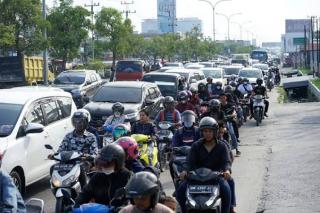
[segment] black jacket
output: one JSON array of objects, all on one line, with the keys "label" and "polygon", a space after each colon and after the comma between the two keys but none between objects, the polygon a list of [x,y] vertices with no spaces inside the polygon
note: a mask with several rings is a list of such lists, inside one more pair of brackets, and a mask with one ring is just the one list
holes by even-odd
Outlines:
[{"label": "black jacket", "polygon": [[[76,200],[76,206],[88,203],[93,200],[96,203],[107,205],[109,205],[109,203],[113,198],[116,191],[118,189],[125,187],[131,175],[130,171],[126,169],[123,169],[110,175],[106,175],[102,173],[96,173],[90,180],[88,184],[84,187],[82,191],[79,195]],[[120,200],[115,200],[111,205],[118,207],[123,204]]]}]

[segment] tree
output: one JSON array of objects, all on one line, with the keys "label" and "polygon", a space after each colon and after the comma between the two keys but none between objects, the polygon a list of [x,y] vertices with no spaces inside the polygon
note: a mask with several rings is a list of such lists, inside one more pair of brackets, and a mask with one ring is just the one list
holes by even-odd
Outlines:
[{"label": "tree", "polygon": [[14,26],[5,26],[4,24],[0,23],[0,49],[1,47],[3,48],[14,45],[15,40],[14,37]]},{"label": "tree", "polygon": [[72,7],[72,0],[60,0],[60,4],[59,7],[54,8],[48,16],[48,21],[50,22],[50,26],[48,30],[48,38],[50,45],[50,55],[54,58],[63,60],[63,69],[65,69],[66,62],[71,60],[75,58],[79,55],[80,46],[83,41],[88,37],[88,30],[90,26],[90,20],[86,17],[90,16],[90,12],[84,8],[80,6]]},{"label": "tree", "polygon": [[42,50],[45,44],[45,41],[42,35],[42,29],[45,23],[43,21],[41,17],[41,4],[39,0],[2,0],[0,3],[0,23],[5,26],[10,27],[9,32],[13,30],[14,32],[14,45],[18,55],[25,53],[33,53],[31,52]]}]

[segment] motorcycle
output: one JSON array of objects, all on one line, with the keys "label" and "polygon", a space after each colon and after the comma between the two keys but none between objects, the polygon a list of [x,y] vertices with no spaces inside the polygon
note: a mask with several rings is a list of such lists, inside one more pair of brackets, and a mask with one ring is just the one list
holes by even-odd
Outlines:
[{"label": "motorcycle", "polygon": [[187,176],[187,189],[186,193],[187,199],[186,205],[188,212],[208,211],[218,213],[220,213],[222,204],[220,194],[219,184],[212,184],[221,176],[221,172],[216,172],[206,168],[200,168],[190,172]]},{"label": "motorcycle", "polygon": [[32,198],[25,203],[26,211],[28,213],[44,213],[44,201],[42,199]]},{"label": "motorcycle", "polygon": [[157,147],[155,143],[150,137],[151,136],[140,134],[134,134],[130,136],[135,139],[138,144],[138,148],[140,155],[140,160],[144,166],[151,166],[159,169],[160,166],[158,160],[158,151]]},{"label": "motorcycle", "polygon": [[280,85],[281,79],[280,74],[276,74],[275,77],[275,85],[278,86]]},{"label": "motorcycle", "polygon": [[270,76],[267,77],[267,75],[265,79],[266,81],[266,85],[268,90],[271,92],[271,91],[274,87],[274,78]]},{"label": "motorcycle", "polygon": [[158,130],[157,135],[158,141],[157,139],[158,153],[158,159],[160,164],[160,168],[161,172],[163,172],[167,164],[168,159],[168,157],[169,159],[167,150],[171,145],[173,137],[173,133],[172,131],[173,127],[172,123],[168,122],[159,122],[158,126],[159,128],[159,132]]},{"label": "motorcycle", "polygon": [[[56,199],[55,212],[64,212],[65,208],[71,204],[66,200],[63,195],[62,190],[68,191],[74,199],[81,191],[80,179],[79,181],[81,170],[80,166],[84,158],[86,158],[84,155],[77,152],[71,151],[61,151],[63,152],[53,154],[52,160],[59,161],[53,167],[50,182],[52,191]],[[53,150],[53,147],[50,145],[45,145],[45,149],[46,148],[50,150]]]},{"label": "motorcycle", "polygon": [[190,146],[184,146],[180,147],[176,147],[172,148],[173,153],[172,162],[173,176],[174,180],[173,180],[176,191],[177,189],[181,183],[180,175],[183,171],[187,171],[188,164],[187,163],[187,157],[189,152],[191,148]]},{"label": "motorcycle", "polygon": [[243,113],[243,118],[244,122],[246,122],[248,117],[249,117],[250,113],[250,99],[248,94],[245,94],[243,99],[240,99],[240,102]]},{"label": "motorcycle", "polygon": [[255,95],[253,98],[253,104],[254,116],[253,116],[256,121],[256,125],[259,126],[264,118],[264,109],[265,111],[264,96],[262,95]]},{"label": "motorcycle", "polygon": [[112,132],[113,130],[113,126],[111,125],[107,125],[109,126],[105,126],[104,129],[105,132],[103,136],[103,147],[107,145],[112,143],[114,141],[113,138]]}]

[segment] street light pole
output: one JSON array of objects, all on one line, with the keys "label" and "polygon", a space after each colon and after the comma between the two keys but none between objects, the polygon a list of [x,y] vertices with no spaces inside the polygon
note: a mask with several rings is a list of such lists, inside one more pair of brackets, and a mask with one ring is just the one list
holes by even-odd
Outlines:
[{"label": "street light pole", "polygon": [[[46,47],[43,52],[43,77],[44,85],[48,85],[48,58],[47,47]],[[42,15],[44,22],[46,19],[46,0],[42,0]],[[45,25],[43,31],[43,36],[46,41],[47,41],[47,30]]]},{"label": "street light pole", "polygon": [[235,13],[230,15],[226,15],[221,13],[217,13],[215,14],[223,16],[227,19],[228,29],[228,39],[230,42],[230,21],[232,17],[237,15],[241,15],[243,13],[238,12],[240,13]]},{"label": "street light pole", "polygon": [[248,22],[241,23],[235,22],[231,22],[238,25],[240,30],[240,40],[242,40],[243,26],[247,24],[252,23],[252,21],[246,21]]},{"label": "street light pole", "polygon": [[213,12],[213,40],[214,42],[216,40],[216,36],[214,35],[216,35],[215,30],[215,9],[218,4],[222,2],[228,1],[232,1],[230,0],[220,0],[218,1],[214,4],[208,0],[198,0],[201,1],[208,3],[211,7]]}]

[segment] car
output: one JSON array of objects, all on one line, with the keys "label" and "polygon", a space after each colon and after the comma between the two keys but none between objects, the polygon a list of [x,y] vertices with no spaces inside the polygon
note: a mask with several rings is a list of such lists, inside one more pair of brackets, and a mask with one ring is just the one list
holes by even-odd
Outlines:
[{"label": "car", "polygon": [[164,67],[179,67],[184,68],[183,64],[179,62],[166,62],[164,65]]},{"label": "car", "polygon": [[149,66],[146,62],[142,60],[131,59],[129,60],[121,60],[117,62],[115,70],[115,79],[113,80],[120,81],[132,81],[141,80],[143,76],[146,72],[149,72]]},{"label": "car", "polygon": [[255,85],[256,85],[256,80],[259,78],[263,79],[263,73],[261,69],[257,68],[242,68],[239,73],[239,77],[243,78],[247,78],[249,80],[250,84]]},{"label": "car", "polygon": [[114,82],[109,82],[100,87],[96,94],[92,97],[91,102],[84,106],[91,114],[92,119],[90,124],[94,127],[101,127],[105,121],[112,113],[112,105],[117,102],[121,102],[125,108],[125,113],[130,121],[134,122],[138,120],[138,116],[140,110],[145,109],[149,112],[151,119],[155,118],[161,108],[162,95],[157,85],[153,83],[146,82],[140,81],[118,81]]},{"label": "car", "polygon": [[154,72],[146,74],[143,78],[142,81],[151,82],[156,83],[159,88],[163,96],[171,96],[175,99],[176,99],[179,91],[179,81],[182,77],[178,74],[174,73]]},{"label": "car", "polygon": [[197,63],[192,63],[194,64],[189,64],[184,67],[187,69],[198,69],[199,70],[205,67],[204,65],[201,65]]},{"label": "car", "polygon": [[177,67],[169,66],[165,66],[155,71],[160,72],[166,72],[167,70],[176,69],[182,69],[185,67]]},{"label": "car", "polygon": [[166,73],[176,73],[185,78],[185,79],[187,83],[187,87],[188,89],[192,86],[197,86],[198,84],[198,83],[202,82],[206,83],[206,81],[205,76],[201,70],[191,69],[169,69],[171,70],[167,70]]},{"label": "car", "polygon": [[217,67],[217,65],[213,62],[199,62],[199,64],[204,66],[204,68],[208,68]]},{"label": "car", "polygon": [[234,65],[231,65],[227,66],[222,66],[222,67],[224,70],[224,79],[225,77],[228,81],[232,75],[236,75],[234,76],[238,77],[239,71],[244,67],[240,65],[232,66]]},{"label": "car", "polygon": [[253,64],[252,67],[254,68],[258,68],[262,70],[264,75],[268,72],[269,68],[268,64],[260,63],[256,63],[258,64]]},{"label": "car", "polygon": [[204,71],[203,72],[206,78],[208,77],[212,77],[214,83],[219,82],[220,82],[224,85],[223,86],[227,83],[226,80],[225,78],[224,80],[224,70],[221,68],[204,68],[200,70]]},{"label": "car", "polygon": [[161,69],[163,67],[161,63],[154,63],[156,64],[152,64],[150,70],[151,71],[153,71]]},{"label": "car", "polygon": [[74,101],[77,107],[81,108],[88,102],[88,98],[91,98],[92,96],[97,90],[105,81],[103,81],[99,75],[93,70],[70,70],[68,71],[64,71],[57,76],[54,81],[52,86],[55,87],[60,88],[67,92],[71,93]]},{"label": "car", "polygon": [[35,182],[44,178],[49,175],[49,171],[54,162],[46,159],[51,152],[45,149],[44,144],[50,144],[56,151],[66,134],[73,130],[71,119],[72,114],[77,110],[72,98],[71,94],[58,88],[46,87],[17,87],[19,88],[6,89],[0,90],[0,151],[3,156],[1,169],[9,173],[20,192],[24,193],[27,186]]}]

